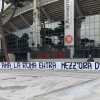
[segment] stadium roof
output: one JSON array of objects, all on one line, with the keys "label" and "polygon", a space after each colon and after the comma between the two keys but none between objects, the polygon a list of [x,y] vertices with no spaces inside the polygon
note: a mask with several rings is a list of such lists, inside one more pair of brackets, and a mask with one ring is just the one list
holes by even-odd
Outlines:
[{"label": "stadium roof", "polygon": [[[11,31],[16,31],[14,30],[25,28],[30,26],[28,25],[32,25],[33,17],[33,7],[32,3],[29,4],[27,4],[26,7],[20,9],[20,7],[16,12],[15,17],[10,21],[12,22],[8,22],[6,25],[5,24],[6,30]],[[42,19],[46,18],[44,19],[51,19],[55,21],[62,20],[64,19],[64,0],[40,0],[40,5],[42,14],[41,17]],[[80,16],[83,15],[81,16],[86,16],[91,15],[100,14],[100,0],[75,0],[75,6],[77,9]],[[32,2],[32,0],[28,1],[30,2],[30,1]]]},{"label": "stadium roof", "polygon": [[[87,15],[91,15],[95,14],[100,13],[100,0],[75,0],[75,2],[78,1],[80,6],[80,7],[86,16]],[[49,4],[53,2],[60,1],[63,3],[63,0],[39,0],[41,5],[43,5],[41,6]],[[4,0],[7,2],[9,2],[9,0]],[[31,1],[33,0],[29,0],[27,1]],[[58,9],[60,9],[59,7]],[[56,7],[55,6],[55,8],[56,8]]]},{"label": "stadium roof", "polygon": [[100,14],[100,0],[79,0],[79,5],[84,15],[88,16],[89,15]]}]

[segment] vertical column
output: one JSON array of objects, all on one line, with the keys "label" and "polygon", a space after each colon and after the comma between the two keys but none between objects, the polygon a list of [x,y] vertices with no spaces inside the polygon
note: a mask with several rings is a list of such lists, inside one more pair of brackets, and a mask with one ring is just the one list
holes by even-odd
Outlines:
[{"label": "vertical column", "polygon": [[64,42],[65,46],[69,47],[67,48],[70,49],[70,58],[73,58],[74,54],[74,0],[64,0],[64,17],[65,29],[65,33]]},{"label": "vertical column", "polygon": [[0,56],[2,52],[2,35],[0,33]]},{"label": "vertical column", "polygon": [[36,48],[37,46],[37,45],[41,43],[40,40],[40,24],[39,13],[40,13],[38,8],[39,6],[39,0],[33,0],[33,38],[35,45]]},{"label": "vertical column", "polygon": [[75,17],[74,23],[74,27],[75,41],[74,39],[75,44],[75,46],[74,44],[75,50],[74,49],[75,52],[75,57],[79,57],[80,53],[79,55],[80,51],[79,53],[80,46],[81,34],[81,25],[84,20],[85,20],[84,11],[80,8],[80,4],[78,3],[80,3],[79,0],[75,0],[74,4],[75,2],[75,11],[74,9],[75,13],[74,17]]},{"label": "vertical column", "polygon": [[2,39],[2,35],[0,33],[0,51],[2,48],[2,41],[1,43]]}]

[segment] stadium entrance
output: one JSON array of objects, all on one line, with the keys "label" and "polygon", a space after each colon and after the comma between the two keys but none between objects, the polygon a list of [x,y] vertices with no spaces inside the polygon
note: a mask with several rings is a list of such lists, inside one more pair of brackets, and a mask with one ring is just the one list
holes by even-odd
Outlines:
[{"label": "stadium entrance", "polygon": [[[75,58],[88,58],[91,54],[91,56],[96,58],[100,58],[100,39],[99,41],[100,33],[100,4],[99,0],[94,1],[94,0],[43,0],[30,0],[26,2],[25,1],[24,7],[20,8],[18,8],[16,12],[14,17],[8,22],[4,25],[5,29],[4,31],[6,32],[8,37],[6,37],[8,39],[7,43],[8,51],[9,53],[13,53],[19,60],[19,58],[21,54],[21,59],[26,60],[27,56],[23,57],[22,56],[23,50],[25,51],[25,55],[30,53],[30,59],[54,59]],[[24,41],[23,36],[25,34],[29,35],[27,36],[27,40]],[[8,38],[11,34],[15,35],[17,35],[12,38],[10,37],[10,43]],[[8,14],[10,7],[4,13]],[[6,19],[8,15],[7,14],[4,18]],[[23,44],[25,43],[26,45]],[[8,35],[9,32],[9,36]]]}]

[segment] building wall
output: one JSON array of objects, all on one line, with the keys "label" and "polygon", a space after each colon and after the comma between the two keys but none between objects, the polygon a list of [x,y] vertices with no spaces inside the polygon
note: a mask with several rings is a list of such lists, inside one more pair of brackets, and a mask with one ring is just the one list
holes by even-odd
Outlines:
[{"label": "building wall", "polygon": [[87,38],[93,40],[95,40],[95,45],[100,45],[100,15],[96,15],[94,16],[90,16],[86,17],[86,19],[82,22],[81,33],[81,38]]}]

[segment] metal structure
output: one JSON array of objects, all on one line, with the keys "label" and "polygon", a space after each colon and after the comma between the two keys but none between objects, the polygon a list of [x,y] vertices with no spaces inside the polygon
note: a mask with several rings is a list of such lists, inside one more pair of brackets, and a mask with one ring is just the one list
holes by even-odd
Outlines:
[{"label": "metal structure", "polygon": [[[14,17],[9,21],[7,21],[9,15],[12,8],[13,7],[8,7],[5,11],[5,13],[4,22],[8,22],[4,25],[4,30],[7,35],[11,33],[16,35],[20,37],[25,33],[28,33],[30,40],[29,38],[30,43],[31,51],[33,54],[34,55],[39,53],[35,53],[39,51],[39,52],[45,51],[41,54],[40,52],[39,54],[40,59],[41,57],[40,55],[46,55],[42,58],[53,58],[52,55],[56,54],[55,53],[51,53],[50,55],[50,51],[58,51],[62,54],[57,53],[60,55],[63,55],[61,58],[84,58],[82,57],[86,58],[91,54],[90,50],[92,50],[92,52],[97,51],[99,52],[99,49],[97,50],[94,45],[93,42],[88,39],[86,44],[86,39],[84,43],[84,38],[81,38],[82,32],[83,23],[86,23],[86,19],[91,17],[92,16],[94,16],[100,13],[100,1],[98,0],[54,0],[28,0],[30,1],[25,1],[23,4],[25,5],[21,8],[18,8],[15,13]],[[73,38],[73,44],[69,45],[65,43],[64,43],[66,39],[65,37],[66,35],[67,34],[71,32],[67,32],[72,29],[65,29],[69,27],[65,17],[68,17],[68,13],[69,14],[73,22],[68,22],[73,24],[74,24],[72,35],[73,37],[68,36],[70,37],[67,40],[69,43]],[[82,48],[82,42],[83,40],[83,44],[88,45],[88,50],[85,50],[87,49],[83,46]],[[12,53],[18,53],[20,50],[15,49]],[[71,11],[68,8],[70,6],[75,8]],[[59,58],[59,56],[57,54],[55,58]],[[71,16],[71,15],[74,11],[74,15]],[[92,24],[91,23],[91,22],[90,21],[88,25]],[[93,46],[91,48],[91,44],[92,42]],[[74,3],[74,5],[73,6],[70,4]],[[19,48],[18,44],[17,43],[17,48]],[[94,30],[96,30],[96,27],[94,27]],[[13,43],[9,43],[13,45],[15,44]],[[47,54],[49,52],[49,57],[48,56]],[[69,13],[66,12],[69,10]],[[85,27],[88,27],[86,24]],[[90,31],[90,27],[88,30]],[[47,53],[45,53],[43,53],[47,51]],[[95,54],[95,56],[93,55],[95,58],[96,56]],[[91,36],[90,32],[89,35]],[[91,16],[89,17],[87,17],[87,16]],[[96,18],[95,16],[94,20]],[[95,24],[96,23],[92,23],[93,24]],[[84,29],[85,31],[87,30],[85,29]],[[94,34],[96,34],[95,31]]]}]

